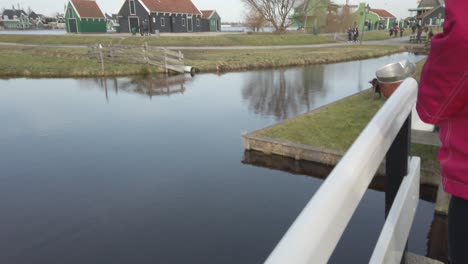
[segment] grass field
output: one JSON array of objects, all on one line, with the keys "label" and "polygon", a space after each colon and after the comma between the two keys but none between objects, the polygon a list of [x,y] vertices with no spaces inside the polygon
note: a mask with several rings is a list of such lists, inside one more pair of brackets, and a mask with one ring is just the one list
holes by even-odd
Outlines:
[{"label": "grass field", "polygon": [[[194,66],[204,72],[243,70],[294,66],[355,60],[371,58],[404,51],[403,47],[389,46],[348,46],[344,47],[303,49],[255,50],[221,50],[199,51],[185,51],[186,65]],[[89,56],[86,49],[65,48],[32,47],[10,46],[0,46],[2,57],[0,61],[0,76],[5,77],[84,77],[107,76],[119,76],[140,75],[161,72],[158,68],[144,65],[109,63],[105,62],[105,71],[102,73],[100,61]]]},{"label": "grass field", "polygon": [[331,37],[321,36],[316,36],[309,34],[271,34],[227,34],[211,36],[163,36],[159,38],[152,36],[147,36],[143,37],[139,36],[121,35],[69,35],[57,36],[17,35],[0,35],[0,42],[31,44],[75,45],[90,45],[98,43],[103,44],[116,44],[133,45],[142,44],[145,42],[152,46],[193,46],[197,47],[204,46],[264,46],[287,45],[299,45],[314,44],[331,43],[336,42]]},{"label": "grass field", "polygon": [[404,47],[392,46],[351,46],[334,47],[330,48],[298,49],[258,50],[242,50],[232,51],[228,50],[212,51],[185,51],[186,59],[186,64],[195,66],[203,71],[221,71],[244,70],[264,68],[272,68],[292,66],[298,66],[315,64],[328,63],[357,60],[372,58],[405,51]]}]

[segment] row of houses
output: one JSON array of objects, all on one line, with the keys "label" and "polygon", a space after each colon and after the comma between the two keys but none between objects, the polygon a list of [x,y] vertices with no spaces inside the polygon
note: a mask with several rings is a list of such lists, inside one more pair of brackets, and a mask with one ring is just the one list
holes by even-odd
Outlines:
[{"label": "row of houses", "polygon": [[[398,20],[396,17],[386,10],[382,9],[370,9],[365,16],[365,20],[361,20],[361,27],[364,23],[364,28],[373,29],[388,29],[392,27],[396,24],[398,24],[400,28],[406,28],[418,25],[423,26],[441,26],[445,18],[445,4],[443,0],[421,0],[416,8],[408,10],[413,13],[413,15],[404,19]],[[366,5],[363,3],[359,5],[358,13],[362,16],[365,11]]]},{"label": "row of houses", "polygon": [[200,10],[189,0],[125,0],[122,5],[118,13],[114,15],[105,15],[100,8],[95,0],[69,0],[66,9],[65,17],[66,23],[66,31],[72,33],[93,33],[106,32],[111,29],[118,32],[129,33],[133,31],[138,31],[144,23],[150,33],[161,32],[215,32],[221,30],[221,18],[215,10]]},{"label": "row of houses", "polygon": [[421,0],[416,8],[408,10],[413,13],[413,16],[403,19],[398,20],[397,17],[387,10],[378,8],[368,8],[369,4],[363,3],[356,5],[347,5],[332,3],[324,5],[318,0],[309,0],[308,5],[302,4],[295,8],[295,14],[293,18],[296,26],[305,28],[308,32],[319,28],[321,32],[337,32],[342,31],[356,23],[359,28],[364,28],[367,30],[385,30],[393,27],[397,23],[402,27],[410,27],[414,25],[427,25],[432,26],[436,25],[440,26],[444,22],[445,8],[445,4],[443,0]]},{"label": "row of houses", "polygon": [[29,15],[23,10],[9,9],[5,9],[2,13],[1,22],[3,26],[4,27],[8,29],[27,29],[32,27],[32,19],[30,19]]},{"label": "row of houses", "polygon": [[11,9],[4,9],[0,18],[0,24],[3,28],[8,29],[20,29],[43,28],[60,28],[61,25],[65,26],[63,16],[53,17],[48,17],[38,14],[31,10],[27,13],[22,9],[17,9],[13,8]]}]

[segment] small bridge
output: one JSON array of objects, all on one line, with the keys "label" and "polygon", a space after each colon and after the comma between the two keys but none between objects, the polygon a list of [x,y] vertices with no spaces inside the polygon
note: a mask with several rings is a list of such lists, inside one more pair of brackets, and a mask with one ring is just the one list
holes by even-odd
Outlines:
[{"label": "small bridge", "polygon": [[296,264],[317,263],[327,263],[357,207],[363,197],[380,165],[380,161],[385,160],[386,187],[385,208],[386,221],[369,262],[374,264],[387,263],[440,263],[426,259],[422,260],[406,252],[407,242],[418,204],[419,200],[420,176],[420,157],[409,157],[409,150],[411,134],[411,115],[412,109],[416,103],[418,84],[414,79],[410,78],[404,81],[367,126],[306,206],[265,262],[269,264],[277,264],[292,263]]},{"label": "small bridge", "polygon": [[167,73],[173,72],[176,73],[194,73],[194,68],[189,66],[185,66],[184,61],[184,54],[180,51],[174,51],[161,47],[148,46],[146,42],[144,45],[138,46],[110,45],[105,45],[97,44],[88,47],[88,54],[101,62],[102,70],[104,73],[106,61],[107,62],[126,64],[134,64],[149,65],[158,67]]}]

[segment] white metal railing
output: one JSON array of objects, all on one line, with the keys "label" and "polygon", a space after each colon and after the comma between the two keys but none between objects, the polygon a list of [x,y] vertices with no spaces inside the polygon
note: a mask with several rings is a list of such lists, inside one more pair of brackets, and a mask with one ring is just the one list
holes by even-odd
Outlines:
[{"label": "white metal railing", "polygon": [[369,263],[375,264],[386,263],[401,263],[401,260],[406,248],[406,242],[412,225],[419,200],[420,174],[420,158],[414,157],[411,159],[410,170],[408,175],[402,182],[400,189],[388,216],[372,256]]},{"label": "white metal railing", "polygon": [[[272,264],[292,263],[296,264],[309,263],[326,263],[333,252],[352,216],[371,182],[380,164],[386,155],[405,123],[409,120],[412,108],[416,103],[418,84],[414,79],[408,78],[400,86],[370,122],[339,163],[334,169],[292,225],[268,258],[265,263]],[[400,220],[405,218],[403,222],[410,227],[412,222],[419,197],[419,189],[414,188],[415,182],[419,183],[419,158],[412,158],[410,166],[413,177],[406,177],[395,200],[403,202],[409,197],[416,198],[416,204],[412,203],[409,207],[413,213],[408,215],[407,205],[394,205],[387,219],[381,238],[371,260],[375,263],[381,263],[380,260],[401,259],[400,249],[392,248],[396,238],[399,242],[404,238],[403,249],[406,244],[409,231],[397,235],[391,234]],[[397,214],[405,212],[402,218]]]}]

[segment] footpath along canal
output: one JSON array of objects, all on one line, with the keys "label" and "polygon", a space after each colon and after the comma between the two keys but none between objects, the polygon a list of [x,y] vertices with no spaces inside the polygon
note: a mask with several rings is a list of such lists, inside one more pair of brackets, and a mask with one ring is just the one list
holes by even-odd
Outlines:
[{"label": "footpath along canal", "polygon": [[[0,178],[0,263],[262,263],[323,181],[315,177],[303,176],[242,164],[244,154],[241,136],[242,131],[254,131],[317,108],[368,88],[376,68],[409,57],[411,61],[420,60],[420,56],[405,53],[364,61],[275,70],[177,77],[169,79],[150,78],[86,79],[13,79],[0,81]],[[369,190],[332,258],[331,263],[364,263],[368,261],[384,221],[384,193]],[[434,216],[432,203],[421,200],[409,242],[409,250],[420,255],[427,255],[427,239]]]}]

